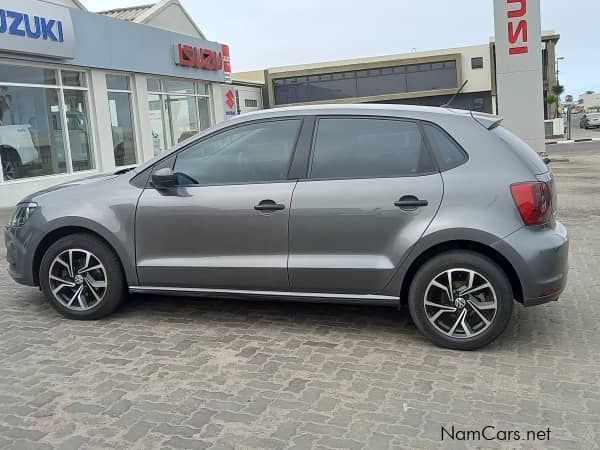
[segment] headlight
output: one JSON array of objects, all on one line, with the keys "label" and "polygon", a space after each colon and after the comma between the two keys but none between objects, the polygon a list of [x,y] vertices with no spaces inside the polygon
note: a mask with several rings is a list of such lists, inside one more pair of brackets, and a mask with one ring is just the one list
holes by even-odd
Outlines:
[{"label": "headlight", "polygon": [[38,204],[33,202],[24,203],[18,204],[8,225],[10,227],[19,227],[24,225],[27,221],[35,209],[38,208]]}]

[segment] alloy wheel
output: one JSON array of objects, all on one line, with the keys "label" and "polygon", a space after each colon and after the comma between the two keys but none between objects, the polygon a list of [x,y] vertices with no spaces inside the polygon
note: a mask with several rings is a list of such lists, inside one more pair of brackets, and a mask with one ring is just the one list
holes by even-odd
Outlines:
[{"label": "alloy wheel", "polygon": [[437,330],[447,336],[454,338],[472,338],[481,334],[491,326],[496,315],[498,303],[495,291],[491,283],[481,274],[471,269],[456,268],[443,271],[430,282],[425,292],[424,303],[427,319]]},{"label": "alloy wheel", "polygon": [[49,274],[49,282],[52,295],[66,308],[76,311],[85,311],[97,306],[102,300],[106,292],[108,284],[105,267],[99,259],[89,251],[81,249],[68,249],[56,256],[50,265]]},{"label": "alloy wheel", "polygon": [[17,169],[15,164],[10,161],[2,162],[4,178],[6,180],[13,180],[17,179]]}]

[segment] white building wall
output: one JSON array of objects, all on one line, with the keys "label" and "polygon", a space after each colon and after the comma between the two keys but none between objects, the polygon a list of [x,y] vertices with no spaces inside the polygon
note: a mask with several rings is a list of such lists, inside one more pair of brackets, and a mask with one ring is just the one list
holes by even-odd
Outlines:
[{"label": "white building wall", "polygon": [[[263,109],[262,95],[262,91],[260,87],[246,86],[233,86],[236,92],[239,105],[240,113],[244,113]],[[247,101],[248,99],[252,104],[256,103],[256,106],[250,106]]]},{"label": "white building wall", "polygon": [[[481,45],[479,46],[472,46],[456,49],[457,53],[461,53],[462,81],[469,80],[463,91],[464,92],[477,92],[490,91],[492,78],[490,49],[489,45]],[[483,68],[479,69],[472,69],[471,63],[471,59],[477,57],[483,57]]]},{"label": "white building wall", "polygon": [[591,108],[593,109],[600,108],[600,93],[596,93],[592,94],[585,94],[581,95],[581,99],[583,100],[583,106],[586,111],[587,111]]}]

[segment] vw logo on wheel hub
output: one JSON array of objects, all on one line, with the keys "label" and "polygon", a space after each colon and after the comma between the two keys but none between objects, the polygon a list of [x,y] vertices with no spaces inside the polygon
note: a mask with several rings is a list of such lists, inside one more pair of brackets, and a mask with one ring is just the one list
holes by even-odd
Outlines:
[{"label": "vw logo on wheel hub", "polygon": [[458,298],[456,298],[454,302],[455,307],[461,309],[465,307],[466,306],[466,302],[464,298],[460,297]]}]

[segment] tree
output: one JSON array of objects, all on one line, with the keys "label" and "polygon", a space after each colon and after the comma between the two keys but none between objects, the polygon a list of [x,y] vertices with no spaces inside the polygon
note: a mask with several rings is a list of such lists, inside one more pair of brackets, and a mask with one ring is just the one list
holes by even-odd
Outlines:
[{"label": "tree", "polygon": [[554,101],[556,105],[555,118],[559,118],[560,101],[560,97],[564,92],[565,89],[563,85],[558,84],[552,87],[552,93],[553,93],[552,97],[554,97]]}]

